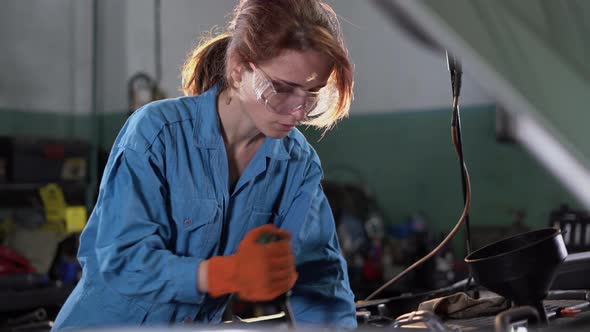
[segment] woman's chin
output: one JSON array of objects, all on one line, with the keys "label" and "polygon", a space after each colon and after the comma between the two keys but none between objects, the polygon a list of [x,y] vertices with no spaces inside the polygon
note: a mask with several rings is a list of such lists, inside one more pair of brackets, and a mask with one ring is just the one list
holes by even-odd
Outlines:
[{"label": "woman's chin", "polygon": [[273,126],[268,128],[267,129],[262,131],[265,136],[273,138],[278,139],[286,137],[289,133],[294,127],[292,126],[280,125],[276,125],[278,126]]},{"label": "woman's chin", "polygon": [[289,135],[289,131],[283,131],[274,130],[270,131],[267,131],[264,135],[271,138],[280,139],[285,137]]}]

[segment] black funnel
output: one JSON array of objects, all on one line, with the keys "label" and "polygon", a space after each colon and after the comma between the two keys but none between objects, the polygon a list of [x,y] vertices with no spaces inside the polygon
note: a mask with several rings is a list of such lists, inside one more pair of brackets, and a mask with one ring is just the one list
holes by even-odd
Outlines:
[{"label": "black funnel", "polygon": [[546,296],[553,279],[556,269],[567,256],[567,251],[560,230],[552,228],[544,228],[507,238],[477,250],[468,255],[465,260],[470,266],[477,282],[488,289],[512,301],[515,306],[529,305],[538,309],[542,323],[547,323],[547,317],[542,302]]}]

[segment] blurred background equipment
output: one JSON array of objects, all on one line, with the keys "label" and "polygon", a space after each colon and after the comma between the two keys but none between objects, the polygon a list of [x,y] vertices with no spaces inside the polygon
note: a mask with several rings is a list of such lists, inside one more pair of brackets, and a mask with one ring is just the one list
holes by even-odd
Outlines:
[{"label": "blurred background equipment", "polygon": [[590,216],[587,211],[570,208],[568,205],[564,204],[550,213],[550,226],[562,230],[565,244],[569,252],[573,253],[590,251]]},{"label": "blurred background equipment", "polygon": [[88,177],[88,165],[89,147],[87,142],[81,140],[71,139],[66,140],[48,139],[28,136],[0,136],[0,175],[1,183],[19,184],[26,183],[39,183],[63,181],[86,181]]},{"label": "blurred background equipment", "polygon": [[0,154],[5,168],[2,172],[5,176],[0,186],[0,330],[45,331],[50,329],[52,320],[79,278],[80,268],[75,256],[77,245],[77,235],[84,227],[87,217],[85,202],[88,185],[88,157],[90,153],[87,143],[79,140],[46,139],[35,137],[1,137],[0,142]]}]

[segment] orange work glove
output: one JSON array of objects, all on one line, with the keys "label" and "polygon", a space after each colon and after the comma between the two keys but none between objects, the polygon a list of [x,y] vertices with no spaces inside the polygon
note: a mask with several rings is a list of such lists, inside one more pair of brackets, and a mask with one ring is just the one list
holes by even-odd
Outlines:
[{"label": "orange work glove", "polygon": [[[213,297],[217,297],[231,293],[238,293],[241,299],[249,301],[270,301],[292,288],[297,278],[297,274],[295,270],[295,260],[290,248],[290,236],[289,232],[281,230],[270,224],[251,229],[240,243],[235,254],[228,256],[217,256],[208,260],[207,280],[208,284],[207,292]],[[267,243],[257,243],[258,239],[264,235],[274,235],[278,237],[279,241]]]}]

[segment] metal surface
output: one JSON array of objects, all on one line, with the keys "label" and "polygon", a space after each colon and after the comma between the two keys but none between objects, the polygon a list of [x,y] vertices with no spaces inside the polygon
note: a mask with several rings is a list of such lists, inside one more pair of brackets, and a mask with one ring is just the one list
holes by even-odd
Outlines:
[{"label": "metal surface", "polygon": [[[589,305],[588,301],[572,300],[547,300],[543,302],[549,321],[549,327],[553,326],[558,320],[558,311],[564,308],[580,310],[584,311],[589,309]],[[447,326],[465,331],[473,331],[490,330],[494,325],[495,316],[483,316],[469,319],[455,319],[444,321]]]}]

